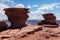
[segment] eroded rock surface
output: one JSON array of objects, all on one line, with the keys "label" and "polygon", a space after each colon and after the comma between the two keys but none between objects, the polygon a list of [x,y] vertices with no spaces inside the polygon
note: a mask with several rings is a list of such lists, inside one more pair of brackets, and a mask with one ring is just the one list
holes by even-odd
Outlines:
[{"label": "eroded rock surface", "polygon": [[10,28],[14,29],[18,29],[23,27],[26,26],[25,22],[29,16],[28,15],[29,11],[28,10],[30,9],[24,8],[5,8],[7,9],[3,9],[5,10],[5,14],[7,15],[8,19],[11,23],[11,27]]},{"label": "eroded rock surface", "polygon": [[[51,28],[42,26],[34,25],[29,25],[25,27],[20,30],[21,29],[11,29],[4,31],[0,33],[0,39],[4,39],[5,40],[5,39],[12,40],[60,40],[60,26],[57,28]],[[37,29],[38,31],[36,31]],[[39,30],[39,29],[40,29],[41,30]],[[53,31],[53,29],[54,29],[54,30]]]},{"label": "eroded rock surface", "polygon": [[38,25],[44,25],[42,24],[49,25],[58,25],[56,21],[56,18],[53,13],[49,13],[47,14],[43,14],[44,20],[43,20],[39,22],[38,21]]},{"label": "eroded rock surface", "polygon": [[6,30],[7,30],[7,26],[8,26],[4,21],[0,21],[0,32]]}]

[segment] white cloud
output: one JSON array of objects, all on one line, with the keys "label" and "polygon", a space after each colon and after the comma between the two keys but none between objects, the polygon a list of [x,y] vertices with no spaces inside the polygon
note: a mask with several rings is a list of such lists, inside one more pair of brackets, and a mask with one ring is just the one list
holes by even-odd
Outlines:
[{"label": "white cloud", "polygon": [[32,6],[28,5],[27,8],[32,8]]},{"label": "white cloud", "polygon": [[37,10],[36,14],[37,13],[44,14],[45,12],[41,10]]},{"label": "white cloud", "polygon": [[60,6],[56,6],[56,8],[60,8]]},{"label": "white cloud", "polygon": [[7,8],[8,8],[10,7],[4,4],[1,4],[0,2],[0,19],[3,19],[1,20],[6,19],[7,19],[6,15],[4,14],[4,10],[2,9]]},{"label": "white cloud", "polygon": [[16,5],[17,4],[13,1],[15,0],[0,0],[0,3],[8,5],[11,7]]},{"label": "white cloud", "polygon": [[11,0],[0,0],[3,1],[13,1]]},{"label": "white cloud", "polygon": [[34,8],[39,6],[37,5],[28,5],[27,8],[30,8],[34,7]]},{"label": "white cloud", "polygon": [[24,4],[18,4],[14,7],[19,8],[24,8]]},{"label": "white cloud", "polygon": [[32,5],[32,7],[38,7],[38,5]]},{"label": "white cloud", "polygon": [[42,14],[44,14],[44,12],[40,10],[41,11],[35,10],[37,11],[32,11],[27,15],[29,15],[29,19],[32,20],[34,20],[43,19]]},{"label": "white cloud", "polygon": [[4,14],[4,13],[3,9],[6,8],[10,7],[4,4],[1,4],[0,2],[0,15],[1,13]]},{"label": "white cloud", "polygon": [[14,3],[14,1],[12,0],[0,0],[1,3],[9,2]]},{"label": "white cloud", "polygon": [[58,3],[54,3],[52,4],[45,4],[39,8],[37,9],[42,10],[53,10],[55,6],[56,8],[56,6],[60,4]]},{"label": "white cloud", "polygon": [[33,11],[30,12],[29,17],[30,15],[29,19],[43,19],[42,14],[46,13],[45,12],[44,10],[54,10],[54,7],[55,9],[57,5],[58,7],[59,3],[54,3],[52,4],[45,4],[40,7],[37,8],[37,10]]}]

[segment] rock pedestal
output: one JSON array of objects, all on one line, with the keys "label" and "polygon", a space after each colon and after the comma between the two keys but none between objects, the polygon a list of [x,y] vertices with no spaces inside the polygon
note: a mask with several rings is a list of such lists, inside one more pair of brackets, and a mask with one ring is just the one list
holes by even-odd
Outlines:
[{"label": "rock pedestal", "polygon": [[43,24],[55,25],[57,25],[56,21],[56,17],[52,14],[54,13],[49,13],[47,14],[43,14],[43,16],[45,20],[43,20],[37,23],[40,25]]},{"label": "rock pedestal", "polygon": [[58,23],[56,23],[56,17],[51,13],[47,13],[49,14],[43,14],[43,16],[45,20],[46,24],[50,24],[54,25]]},{"label": "rock pedestal", "polygon": [[21,28],[25,26],[26,26],[25,22],[29,16],[28,15],[29,11],[28,10],[30,9],[24,8],[5,8],[7,9],[3,9],[5,10],[5,14],[7,15],[8,19],[11,23],[11,28],[16,29],[17,28]]}]

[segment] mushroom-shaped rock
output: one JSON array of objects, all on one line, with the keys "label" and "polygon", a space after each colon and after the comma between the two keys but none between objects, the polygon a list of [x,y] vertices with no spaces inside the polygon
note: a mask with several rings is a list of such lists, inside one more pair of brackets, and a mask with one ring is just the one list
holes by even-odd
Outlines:
[{"label": "mushroom-shaped rock", "polygon": [[57,23],[56,22],[56,18],[53,13],[49,13],[47,14],[43,14],[43,16],[45,20],[46,24],[56,25]]},{"label": "mushroom-shaped rock", "polygon": [[56,21],[56,18],[53,13],[47,13],[49,14],[45,14],[41,15],[44,17],[44,20],[38,22],[38,25],[44,25],[42,24],[49,25],[58,25]]},{"label": "mushroom-shaped rock", "polygon": [[5,14],[7,15],[8,19],[11,23],[11,28],[14,29],[19,29],[25,26],[26,26],[25,22],[29,16],[28,16],[27,12],[28,13],[30,12],[28,10],[30,9],[24,8],[5,8],[7,9],[3,9],[5,10]]}]

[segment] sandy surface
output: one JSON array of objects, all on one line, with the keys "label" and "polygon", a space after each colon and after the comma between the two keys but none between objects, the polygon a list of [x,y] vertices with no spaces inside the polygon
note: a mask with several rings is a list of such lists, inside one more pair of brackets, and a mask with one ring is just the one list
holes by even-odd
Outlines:
[{"label": "sandy surface", "polygon": [[[19,29],[15,32],[14,33],[16,33],[15,35],[18,34],[16,33],[17,31],[21,33],[18,33],[20,35],[20,37],[19,36],[14,37],[15,39],[11,39],[11,40],[60,40],[60,26],[58,26],[57,28],[52,28],[52,27],[44,27],[40,25],[38,26],[38,25],[29,25],[29,26],[27,26],[28,27],[23,28],[19,31]],[[31,33],[27,33],[27,32],[31,32]],[[12,35],[13,33],[10,32]],[[40,30],[38,28],[41,28]],[[7,40],[7,39],[4,39],[4,40]],[[22,34],[23,36],[21,36]],[[36,27],[34,28],[34,27]],[[0,35],[2,35],[0,34]],[[34,30],[33,29],[34,29]],[[37,29],[37,30],[36,29]],[[33,31],[32,31],[33,30]],[[23,34],[24,34],[24,35]],[[9,39],[8,40],[9,40]]]},{"label": "sandy surface", "polygon": [[37,31],[32,34],[28,34],[24,37],[18,39],[21,40],[60,40],[60,26],[56,28],[44,27],[42,27],[42,30]]}]

